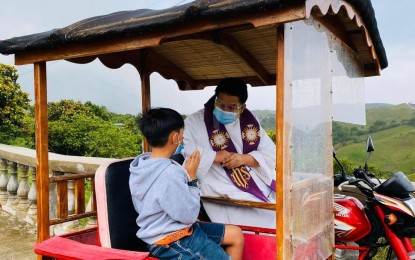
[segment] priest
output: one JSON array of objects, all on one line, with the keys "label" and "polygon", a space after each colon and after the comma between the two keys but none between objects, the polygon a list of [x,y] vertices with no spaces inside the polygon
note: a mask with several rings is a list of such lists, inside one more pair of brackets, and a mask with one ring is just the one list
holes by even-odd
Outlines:
[{"label": "priest", "polygon": [[[275,203],[275,158],[276,152],[275,145],[260,125],[258,120],[246,107],[246,102],[248,95],[246,83],[240,79],[234,78],[225,78],[216,87],[214,96],[209,99],[202,109],[187,117],[185,121],[184,138],[184,155],[186,156],[198,149],[202,157],[197,173],[202,196],[209,196],[251,201]],[[275,210],[269,210],[225,205],[208,202],[202,203],[210,219],[214,222],[270,228],[275,228],[276,224]]]}]

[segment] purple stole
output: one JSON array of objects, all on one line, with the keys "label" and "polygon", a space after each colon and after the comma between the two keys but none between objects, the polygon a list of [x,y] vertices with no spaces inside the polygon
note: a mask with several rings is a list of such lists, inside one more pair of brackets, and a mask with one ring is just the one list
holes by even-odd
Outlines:
[{"label": "purple stole", "polygon": [[[205,104],[204,119],[210,143],[214,151],[227,150],[227,151],[237,153],[237,151],[224,125],[218,122],[213,113],[215,99],[215,95]],[[246,154],[257,149],[260,139],[260,125],[252,113],[248,109],[244,109],[243,113],[239,116],[243,146],[243,154]],[[223,167],[229,178],[235,186],[241,190],[252,194],[263,201],[268,202],[268,199],[258,187],[251,175],[251,168],[247,166],[241,166],[237,168],[230,169]],[[275,181],[272,181],[272,183],[267,185],[275,192]]]}]

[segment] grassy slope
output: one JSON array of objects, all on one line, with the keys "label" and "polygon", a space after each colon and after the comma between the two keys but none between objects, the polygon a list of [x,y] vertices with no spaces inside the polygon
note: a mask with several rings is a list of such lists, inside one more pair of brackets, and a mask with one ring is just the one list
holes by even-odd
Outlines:
[{"label": "grassy slope", "polygon": [[[406,125],[405,125],[377,132],[371,135],[373,139],[375,147],[375,151],[372,155],[370,162],[377,166],[380,169],[393,172],[398,171],[402,171],[408,174],[415,173],[415,127]],[[347,145],[337,150],[338,154],[343,157],[347,157],[358,165],[359,164],[363,164],[366,157],[365,147],[367,143],[363,142]]]},{"label": "grassy slope", "polygon": [[[412,179],[415,180],[415,126],[401,125],[378,132],[370,133],[373,139],[375,147],[375,151],[372,155],[370,162],[378,168],[382,170],[393,172],[398,171],[402,171],[409,175],[413,174]],[[389,125],[396,123],[400,123],[413,117],[415,112],[414,108],[406,104],[391,106],[374,106],[374,108],[367,110],[367,126],[357,126],[359,129],[368,129],[377,121],[382,121]],[[365,150],[367,134],[358,137],[359,142],[347,145],[337,149],[339,156],[346,157],[353,161],[355,165],[364,164],[366,156]],[[344,127],[351,128],[357,125],[348,124],[340,124]]]},{"label": "grassy slope", "polygon": [[401,122],[404,120],[410,119],[413,113],[414,113],[414,109],[410,106],[406,104],[402,104],[393,106],[385,107],[380,107],[372,109],[367,110],[367,125],[370,126],[376,121],[378,121],[393,122],[391,121]]},{"label": "grassy slope", "polygon": [[[413,174],[413,180],[415,180],[415,126],[402,125],[370,134],[374,140],[375,150],[369,162],[382,170],[393,172],[398,171],[402,171],[407,174]],[[367,104],[367,126],[359,126],[351,124],[345,124],[341,123],[342,126],[349,128],[356,127],[360,129],[368,129],[377,121],[381,121],[386,122],[386,126],[395,123],[400,123],[411,118],[415,112],[414,108],[406,104],[395,105],[381,104]],[[365,150],[367,134],[358,136],[359,143],[350,144],[336,149],[339,156],[348,158],[354,162],[354,165],[364,164],[366,158],[366,154]],[[267,110],[255,110],[254,113],[262,121],[264,118],[271,117],[275,120],[275,111]],[[271,122],[262,122],[264,128],[268,130],[275,130],[275,121]]]}]

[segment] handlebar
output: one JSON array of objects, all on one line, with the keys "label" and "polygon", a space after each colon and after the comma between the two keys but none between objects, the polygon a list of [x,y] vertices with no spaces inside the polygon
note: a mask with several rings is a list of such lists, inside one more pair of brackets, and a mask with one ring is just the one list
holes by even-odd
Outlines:
[{"label": "handlebar", "polygon": [[375,175],[371,173],[365,172],[367,171],[360,169],[362,168],[358,168],[354,170],[353,174],[356,178],[361,179],[368,185],[372,188],[376,186],[376,184],[369,179],[375,177]]},{"label": "handlebar", "polygon": [[[368,197],[373,197],[373,183],[368,181],[364,179],[356,178],[353,177],[348,180],[341,183],[338,187],[339,191],[342,191],[343,189],[342,187],[345,185],[353,185],[357,187],[362,193]],[[369,187],[360,184],[359,182],[364,182]]]},{"label": "handlebar", "polygon": [[342,191],[342,186],[347,185],[345,184],[349,184],[349,180],[345,181],[338,185],[338,187],[337,187],[339,191]]}]

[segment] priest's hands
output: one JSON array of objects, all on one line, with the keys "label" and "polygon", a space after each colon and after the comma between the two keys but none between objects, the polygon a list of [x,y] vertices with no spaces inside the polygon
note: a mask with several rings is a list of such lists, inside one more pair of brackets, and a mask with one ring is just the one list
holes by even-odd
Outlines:
[{"label": "priest's hands", "polygon": [[257,167],[260,165],[259,164],[254,157],[249,154],[244,154],[232,153],[228,152],[227,156],[224,158],[220,164],[224,167],[231,169],[235,168],[246,165],[245,166]]},{"label": "priest's hands", "polygon": [[196,174],[198,167],[200,163],[201,158],[200,153],[198,150],[195,150],[191,155],[186,158],[185,165],[184,167],[188,173],[191,180],[197,179],[196,178]]},{"label": "priest's hands", "polygon": [[231,169],[239,167],[243,165],[246,165],[245,158],[247,156],[251,156],[249,155],[235,153],[231,153],[223,160],[222,165],[224,167]]},{"label": "priest's hands", "polygon": [[225,150],[221,150],[217,152],[216,153],[216,157],[215,155],[214,163],[222,164],[227,157],[231,155],[231,153]]}]

